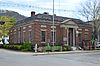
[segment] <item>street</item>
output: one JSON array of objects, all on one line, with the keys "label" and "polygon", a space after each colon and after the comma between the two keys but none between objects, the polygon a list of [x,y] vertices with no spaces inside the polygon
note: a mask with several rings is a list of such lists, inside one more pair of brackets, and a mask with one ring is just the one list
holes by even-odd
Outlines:
[{"label": "street", "polygon": [[63,54],[49,55],[42,55],[34,56],[31,54],[22,54],[18,52],[15,52],[15,53],[8,51],[10,52],[6,51],[3,51],[5,50],[0,49],[0,66],[100,66],[100,52],[90,53],[79,53],[67,54]]}]

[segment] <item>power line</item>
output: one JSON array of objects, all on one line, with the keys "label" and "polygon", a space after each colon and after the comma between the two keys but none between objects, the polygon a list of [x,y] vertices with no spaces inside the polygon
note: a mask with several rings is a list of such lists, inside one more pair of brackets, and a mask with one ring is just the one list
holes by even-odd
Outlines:
[{"label": "power line", "polygon": [[[27,9],[40,9],[40,10],[49,10],[49,11],[52,11],[52,8],[43,8],[43,7],[38,7],[39,6],[29,5],[29,4],[20,4],[20,3],[15,3],[13,2],[13,3],[12,2],[0,2],[0,6],[3,6],[3,7],[12,7],[15,8],[16,7],[16,8],[26,9],[27,8]],[[63,12],[78,12],[78,11],[74,11],[74,10],[66,10],[66,9],[55,9],[55,11],[63,11]],[[60,3],[59,3],[59,8],[60,8]],[[59,1],[60,2],[60,1]]]}]

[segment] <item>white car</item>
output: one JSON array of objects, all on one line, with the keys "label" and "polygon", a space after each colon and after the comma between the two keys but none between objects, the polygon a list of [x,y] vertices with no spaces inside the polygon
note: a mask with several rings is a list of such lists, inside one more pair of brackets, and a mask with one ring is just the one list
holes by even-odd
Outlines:
[{"label": "white car", "polygon": [[100,48],[100,42],[96,42],[96,48]]}]

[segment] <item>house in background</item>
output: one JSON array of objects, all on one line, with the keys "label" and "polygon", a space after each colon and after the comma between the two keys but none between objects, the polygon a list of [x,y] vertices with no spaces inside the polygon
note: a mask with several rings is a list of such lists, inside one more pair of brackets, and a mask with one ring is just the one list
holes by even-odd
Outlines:
[{"label": "house in background", "polygon": [[34,44],[39,44],[37,45],[42,46],[47,43],[48,43],[52,44],[53,40],[53,27],[54,29],[54,43],[57,44],[55,43],[62,44],[60,45],[66,44],[70,46],[76,46],[85,47],[89,47],[91,46],[92,30],[92,26],[89,24],[84,23],[84,22],[79,19],[65,17],[59,16],[54,15],[55,18],[54,19],[55,24],[56,25],[52,26],[53,21],[52,23],[53,19],[51,14],[50,16],[49,13],[45,12],[42,14],[35,14],[34,10],[32,13],[31,11],[31,17],[29,17],[25,19],[18,22],[17,23],[14,27],[12,27],[10,31],[9,38],[10,44],[17,43],[22,43],[26,41],[31,41],[33,45]]}]

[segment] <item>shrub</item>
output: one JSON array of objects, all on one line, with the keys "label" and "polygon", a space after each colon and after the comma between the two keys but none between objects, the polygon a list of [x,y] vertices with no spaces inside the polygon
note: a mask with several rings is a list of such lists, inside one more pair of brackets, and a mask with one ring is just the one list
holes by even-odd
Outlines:
[{"label": "shrub", "polygon": [[23,44],[4,44],[0,45],[1,49],[2,48],[8,49],[15,50],[27,51],[31,51],[32,49],[32,44],[28,42],[24,42]]},{"label": "shrub", "polygon": [[63,51],[71,51],[72,50],[71,46],[63,46]]},{"label": "shrub", "polygon": [[51,51],[51,46],[44,46],[44,51]]},{"label": "shrub", "polygon": [[21,46],[23,45],[19,45],[11,44],[4,44],[3,43],[2,48],[14,50],[21,50]]},{"label": "shrub", "polygon": [[53,44],[56,46],[61,46],[61,44],[57,43]]},{"label": "shrub", "polygon": [[61,50],[61,46],[52,46],[52,51],[60,51]]},{"label": "shrub", "polygon": [[4,45],[0,44],[0,48],[2,48],[2,46]]},{"label": "shrub", "polygon": [[21,50],[24,51],[32,51],[32,44],[29,42],[24,42],[22,46],[21,45]]}]

